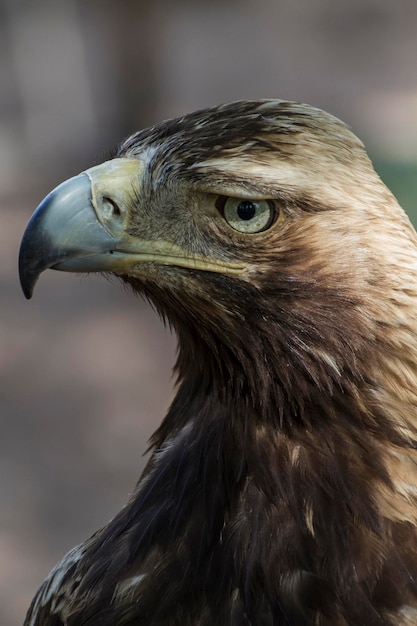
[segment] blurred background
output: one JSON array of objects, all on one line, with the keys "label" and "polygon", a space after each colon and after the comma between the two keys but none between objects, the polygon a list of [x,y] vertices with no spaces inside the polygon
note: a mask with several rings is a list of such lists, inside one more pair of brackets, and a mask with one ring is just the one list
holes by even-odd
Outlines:
[{"label": "blurred background", "polygon": [[18,244],[29,217],[40,200],[59,182],[100,161],[123,137],[144,126],[200,108],[234,99],[275,97],[309,102],[343,118],[365,142],[379,172],[415,221],[417,217],[417,7],[415,0],[234,0],[138,0],[0,0],[0,250],[1,309],[0,325],[1,409],[0,470],[0,625],[13,626],[22,623],[30,599],[49,570],[67,550],[84,539],[116,513],[131,492],[142,467],[146,441],[166,411],[172,396],[171,368],[175,355],[175,341],[147,305],[104,279],[48,272],[42,277],[33,300],[25,302],[17,281]]}]

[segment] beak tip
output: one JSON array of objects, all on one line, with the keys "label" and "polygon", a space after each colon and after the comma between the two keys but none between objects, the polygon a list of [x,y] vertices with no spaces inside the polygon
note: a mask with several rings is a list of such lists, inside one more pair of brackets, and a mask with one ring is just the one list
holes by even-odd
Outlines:
[{"label": "beak tip", "polygon": [[19,257],[19,276],[21,288],[26,299],[31,299],[33,294],[34,287],[38,277],[35,272],[30,271],[28,267],[26,267],[25,259],[21,249]]},{"label": "beak tip", "polygon": [[29,300],[32,298],[33,294],[33,285],[26,284],[25,286],[21,280],[21,285],[23,293],[26,299]]},{"label": "beak tip", "polygon": [[33,214],[23,235],[19,253],[19,277],[22,290],[26,299],[31,299],[35,285],[41,273],[52,266],[66,254],[65,245],[60,241],[54,244],[54,238],[60,230],[62,219],[72,218],[72,206],[89,206],[90,202],[91,188],[89,179],[85,174],[81,174],[66,181],[57,187],[42,201]]}]

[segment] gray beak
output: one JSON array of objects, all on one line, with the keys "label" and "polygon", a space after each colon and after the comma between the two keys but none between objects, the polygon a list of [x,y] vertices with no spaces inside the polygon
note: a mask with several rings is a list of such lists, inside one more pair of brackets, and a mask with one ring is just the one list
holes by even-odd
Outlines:
[{"label": "gray beak", "polygon": [[[19,272],[22,289],[27,299],[31,298],[36,283],[40,274],[46,269],[51,268],[66,271],[78,272],[105,271],[105,255],[111,256],[115,241],[98,220],[91,202],[91,183],[87,174],[83,173],[66,181],[53,190],[40,204],[33,215],[27,227],[22,240],[19,257]],[[95,259],[98,263],[95,269]]]},{"label": "gray beak", "polygon": [[[138,159],[117,158],[91,168],[56,187],[42,202],[33,214],[22,239],[19,260],[19,271],[21,284],[25,297],[30,298],[39,275],[48,268],[71,272],[99,272],[125,270],[138,246],[137,241],[126,233],[129,217],[129,211],[135,196],[134,189],[138,188],[143,171],[143,163]],[[139,253],[143,252],[139,244]]]}]

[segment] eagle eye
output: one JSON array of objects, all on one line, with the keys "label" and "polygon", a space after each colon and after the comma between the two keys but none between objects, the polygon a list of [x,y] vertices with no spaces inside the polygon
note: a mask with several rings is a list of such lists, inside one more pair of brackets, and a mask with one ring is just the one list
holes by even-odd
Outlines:
[{"label": "eagle eye", "polygon": [[221,211],[225,220],[233,229],[243,233],[252,234],[261,232],[266,230],[274,223],[276,215],[275,206],[272,200],[256,200],[228,197],[219,197],[216,205]]}]

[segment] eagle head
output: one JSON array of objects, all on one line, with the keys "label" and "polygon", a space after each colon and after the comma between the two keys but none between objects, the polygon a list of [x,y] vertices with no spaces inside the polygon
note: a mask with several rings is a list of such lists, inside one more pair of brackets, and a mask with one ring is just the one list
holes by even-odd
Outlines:
[{"label": "eagle head", "polygon": [[[165,420],[152,438],[153,457],[128,507],[81,549],[76,567],[81,584],[78,591],[67,592],[66,614],[77,623],[129,624],[172,623],[209,624],[412,624],[417,620],[417,238],[406,216],[375,172],[360,140],[338,119],[308,105],[276,100],[237,102],[199,111],[140,131],[122,142],[113,158],[66,181],[45,198],[29,222],[20,250],[20,276],[24,294],[29,298],[39,274],[47,268],[73,272],[111,272],[149,300],[175,330],[179,339],[177,394]],[[164,602],[159,603],[164,583],[170,587]],[[43,591],[44,606],[54,606]],[[172,563],[181,569],[179,580]]]}]

